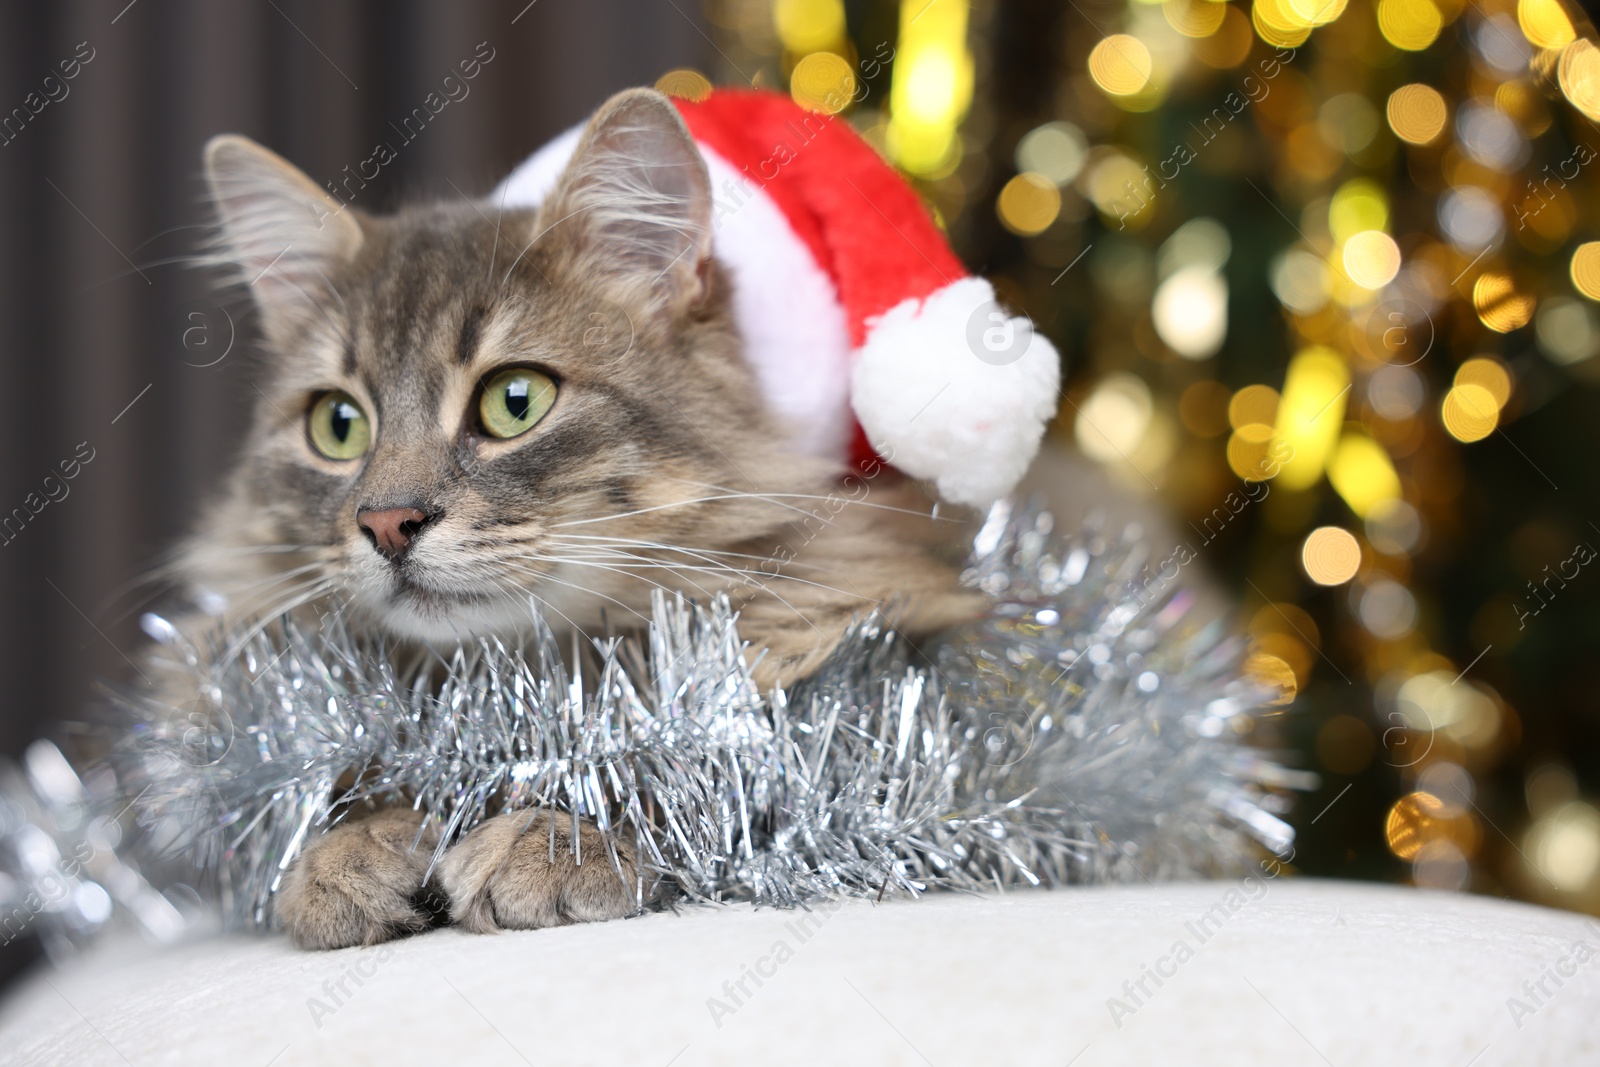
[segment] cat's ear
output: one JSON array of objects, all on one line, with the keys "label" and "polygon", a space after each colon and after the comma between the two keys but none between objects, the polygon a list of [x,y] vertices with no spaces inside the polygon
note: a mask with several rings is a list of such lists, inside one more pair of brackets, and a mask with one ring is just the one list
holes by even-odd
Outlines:
[{"label": "cat's ear", "polygon": [[204,150],[205,174],[221,227],[220,258],[233,265],[241,279],[248,284],[270,330],[311,316],[325,293],[333,266],[354,256],[364,237],[356,220],[302,172],[271,151],[241,135],[214,136]]},{"label": "cat's ear", "polygon": [[706,166],[678,111],[663,94],[649,89],[633,89],[612,96],[589,122],[563,175],[542,208],[537,225],[553,244],[574,253],[585,271],[597,271],[642,296],[665,297],[665,306],[675,311],[696,303],[703,293],[705,265],[711,254],[712,198]]}]

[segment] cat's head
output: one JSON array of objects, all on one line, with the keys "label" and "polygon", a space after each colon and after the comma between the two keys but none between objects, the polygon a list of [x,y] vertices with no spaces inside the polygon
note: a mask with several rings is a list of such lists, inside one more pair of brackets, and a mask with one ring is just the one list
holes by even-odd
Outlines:
[{"label": "cat's head", "polygon": [[[253,294],[266,342],[252,425],[231,496],[197,544],[207,582],[229,593],[228,574],[250,574],[230,591],[253,611],[279,610],[296,599],[331,594],[397,635],[433,641],[516,628],[527,621],[531,594],[552,618],[590,627],[606,607],[614,619],[641,611],[656,583],[691,592],[720,584],[736,557],[727,548],[767,536],[796,509],[768,495],[814,485],[817,474],[779,453],[729,312],[728,283],[711,256],[711,198],[705,166],[674,107],[660,94],[636,89],[613,98],[592,120],[563,176],[538,210],[499,211],[492,201],[448,201],[381,219],[342,205],[284,160],[242,137],[217,137],[206,150],[206,171],[221,224],[221,254]],[[674,569],[662,567],[663,545],[691,548]]]}]

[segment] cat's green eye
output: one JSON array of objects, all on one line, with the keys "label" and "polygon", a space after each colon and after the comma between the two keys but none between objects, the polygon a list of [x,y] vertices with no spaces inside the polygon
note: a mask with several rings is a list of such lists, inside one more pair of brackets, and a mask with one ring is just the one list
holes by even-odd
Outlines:
[{"label": "cat's green eye", "polygon": [[479,402],[479,417],[484,430],[494,437],[505,439],[515,437],[529,430],[542,419],[554,403],[557,393],[556,383],[546,375],[528,368],[513,368],[496,374],[485,383]]},{"label": "cat's green eye", "polygon": [[359,458],[367,452],[371,442],[370,422],[362,409],[347,393],[333,391],[321,395],[312,406],[308,419],[308,434],[313,447],[326,458],[337,460],[350,460]]}]

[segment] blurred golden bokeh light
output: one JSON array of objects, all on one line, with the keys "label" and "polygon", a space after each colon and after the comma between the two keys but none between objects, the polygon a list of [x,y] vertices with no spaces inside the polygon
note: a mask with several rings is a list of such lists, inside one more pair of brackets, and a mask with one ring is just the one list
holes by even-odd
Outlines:
[{"label": "blurred golden bokeh light", "polygon": [[1161,340],[1182,357],[1193,360],[1207,359],[1216,354],[1226,337],[1228,291],[1226,283],[1219,272],[1201,264],[1180,268],[1160,283],[1152,303],[1152,322]]},{"label": "blurred golden bokeh light", "polygon": [[1153,68],[1151,55],[1146,45],[1138,38],[1127,34],[1114,34],[1103,39],[1091,50],[1087,63],[1090,76],[1101,89],[1114,96],[1134,96],[1149,84]]},{"label": "blurred golden bokeh light", "polygon": [[1371,230],[1383,231],[1387,228],[1389,219],[1388,202],[1383,190],[1375,181],[1365,178],[1356,178],[1342,184],[1328,202],[1328,230],[1336,242],[1343,243],[1358,233]]},{"label": "blurred golden bokeh light", "polygon": [[1061,202],[1060,191],[1054,182],[1039,174],[1028,172],[1014,176],[1003,188],[997,200],[997,213],[1002,223],[1013,232],[1023,236],[1032,236],[1042,232],[1054,222],[1060,212]]},{"label": "blurred golden bokeh light", "polygon": [[1574,27],[1558,0],[1519,0],[1517,7],[1517,21],[1527,39],[1537,47],[1551,49],[1560,48],[1575,40]]},{"label": "blurred golden bokeh light", "polygon": [[1350,581],[1358,572],[1361,561],[1361,551],[1359,543],[1353,535],[1340,527],[1324,526],[1312,531],[1304,541],[1301,554],[1302,565],[1308,577],[1315,583],[1325,586],[1340,585]]},{"label": "blurred golden bokeh light", "polygon": [[1276,657],[1291,667],[1297,685],[1303,686],[1309,678],[1313,665],[1313,652],[1297,636],[1281,631],[1268,631],[1254,635],[1251,647],[1254,652],[1267,654]]},{"label": "blurred golden bokeh light", "polygon": [[1141,378],[1131,374],[1111,374],[1101,381],[1079,407],[1074,426],[1074,436],[1081,450],[1092,458],[1107,464],[1130,463],[1150,427],[1153,413],[1153,400],[1149,388]]},{"label": "blurred golden bokeh light", "polygon": [[1304,248],[1294,247],[1281,254],[1271,267],[1270,281],[1274,294],[1288,310],[1301,315],[1314,314],[1327,304],[1330,293],[1329,268],[1324,258]]},{"label": "blurred golden bokeh light", "polygon": [[1325,346],[1312,346],[1298,353],[1290,362],[1274,426],[1277,438],[1287,446],[1287,456],[1279,475],[1280,484],[1289,489],[1306,489],[1315,484],[1322,475],[1327,458],[1338,441],[1344,418],[1346,398],[1351,386],[1348,369],[1338,354]]},{"label": "blurred golden bokeh light", "polygon": [[1378,25],[1383,36],[1397,48],[1409,51],[1420,51],[1428,47],[1437,39],[1443,23],[1439,10],[1430,0],[1380,0],[1377,12]]},{"label": "blurred golden bokeh light", "polygon": [[1272,427],[1258,423],[1251,423],[1240,428],[1230,435],[1226,448],[1226,458],[1230,468],[1236,476],[1248,482],[1267,481],[1275,468],[1269,461],[1269,453],[1273,435]]},{"label": "blurred golden bokeh light", "polygon": [[666,95],[691,101],[700,101],[709,96],[712,90],[712,84],[703,74],[692,69],[682,68],[666,72],[654,83],[657,90]]},{"label": "blurred golden bokeh light", "polygon": [[1592,241],[1580,245],[1573,254],[1570,265],[1570,276],[1575,288],[1583,295],[1592,300],[1600,301],[1600,241]]},{"label": "blurred golden bokeh light", "polygon": [[1495,740],[1501,729],[1501,711],[1495,696],[1486,688],[1462,679],[1454,668],[1428,671],[1412,676],[1402,684],[1396,696],[1396,711],[1403,725],[1420,732],[1436,732],[1453,741],[1471,748],[1483,748]]},{"label": "blurred golden bokeh light", "polygon": [[1236,430],[1242,429],[1251,424],[1264,424],[1269,430],[1276,418],[1279,400],[1278,391],[1268,386],[1256,384],[1243,387],[1232,396],[1227,405],[1227,416],[1229,424]]},{"label": "blurred golden bokeh light", "polygon": [[1386,451],[1381,444],[1366,434],[1358,431],[1346,431],[1329,463],[1328,474],[1330,483],[1355,514],[1366,520],[1401,496],[1401,482]]},{"label": "blurred golden bokeh light", "polygon": [[1437,824],[1443,821],[1443,805],[1436,797],[1427,793],[1414,792],[1401,797],[1391,808],[1386,819],[1385,838],[1392,852],[1401,859],[1411,859],[1419,852],[1430,837],[1435,835]]},{"label": "blurred golden bokeh light", "polygon": [[790,78],[791,96],[799,104],[809,110],[829,114],[840,112],[852,100],[856,85],[853,68],[845,59],[831,52],[817,52],[806,56],[795,66]]},{"label": "blurred golden bokeh light", "polygon": [[1364,288],[1374,290],[1382,288],[1395,278],[1401,265],[1400,249],[1392,237],[1380,230],[1365,230],[1354,235],[1344,244],[1342,256],[1345,272],[1350,279]]},{"label": "blurred golden bokeh light", "polygon": [[1542,304],[1536,320],[1536,331],[1540,348],[1546,356],[1559,365],[1568,366],[1580,364],[1600,354],[1600,317],[1593,308],[1578,300],[1557,296],[1549,299]]},{"label": "blurred golden bokeh light", "polygon": [[1265,701],[1267,705],[1293,704],[1295,695],[1300,689],[1294,678],[1294,669],[1280,657],[1267,653],[1252,653],[1245,657],[1245,675],[1258,681],[1259,685],[1272,690],[1276,694]]},{"label": "blurred golden bokeh light", "polygon": [[1163,12],[1169,24],[1182,35],[1192,38],[1206,38],[1217,32],[1221,27],[1229,9],[1226,3],[1215,0],[1164,0]]},{"label": "blurred golden bokeh light", "polygon": [[846,17],[843,0],[775,0],[772,10],[773,24],[784,47],[790,54],[803,56],[809,53],[838,47],[846,41]]},{"label": "blurred golden bokeh light", "polygon": [[1520,292],[1510,275],[1500,271],[1487,271],[1475,281],[1472,297],[1474,306],[1481,321],[1490,329],[1500,333],[1508,333],[1527,324],[1532,317],[1536,304],[1532,296]]},{"label": "blurred golden bokeh light", "polygon": [[1252,22],[1258,35],[1268,44],[1281,48],[1297,48],[1309,38],[1312,28],[1310,24],[1297,18],[1282,0],[1254,0],[1251,13]]},{"label": "blurred golden bokeh light", "polygon": [[903,0],[900,11],[900,28],[890,90],[890,118],[884,136],[889,155],[900,166],[914,175],[933,178],[949,174],[960,160],[960,142],[956,129],[970,106],[973,87],[973,58],[966,45],[969,8],[967,0]]},{"label": "blurred golden bokeh light", "polygon": [[1269,705],[1284,705],[1292,702],[1298,690],[1294,669],[1281,657],[1266,653],[1256,652],[1247,656],[1243,664],[1244,673],[1267,689],[1274,691],[1276,695],[1265,702]]},{"label": "blurred golden bokeh light", "polygon": [[1145,168],[1135,159],[1120,151],[1113,150],[1103,154],[1089,168],[1086,182],[1088,195],[1100,213],[1119,228],[1136,228],[1147,222],[1154,210],[1159,193],[1146,187]]},{"label": "blurred golden bokeh light", "polygon": [[1558,80],[1563,93],[1572,104],[1590,120],[1600,119],[1600,50],[1587,38],[1574,41],[1563,50],[1558,66]]},{"label": "blurred golden bokeh light", "polygon": [[1561,805],[1535,822],[1527,832],[1523,850],[1538,872],[1560,892],[1579,893],[1592,888],[1600,873],[1600,811],[1581,801],[1572,801]]},{"label": "blurred golden bokeh light", "polygon": [[1475,852],[1482,840],[1476,819],[1469,813],[1452,808],[1438,797],[1425,791],[1415,791],[1402,797],[1391,807],[1385,822],[1385,837],[1390,850],[1399,858],[1408,860],[1417,859],[1431,846],[1443,843],[1451,844],[1461,853],[1468,856]]},{"label": "blurred golden bokeh light", "polygon": [[1490,357],[1476,357],[1468,360],[1459,367],[1454,378],[1455,384],[1460,385],[1470,384],[1480,386],[1491,395],[1497,408],[1503,408],[1509,401],[1512,390],[1512,382],[1509,372],[1498,360]]},{"label": "blurred golden bokeh light", "polygon": [[1015,155],[1018,172],[1033,172],[1058,185],[1064,185],[1074,180],[1082,170],[1087,159],[1089,147],[1082,130],[1069,123],[1057,121],[1043,124],[1031,131],[1018,142]]},{"label": "blurred golden bokeh light", "polygon": [[1388,121],[1396,136],[1411,144],[1424,145],[1433,142],[1444,129],[1448,116],[1448,108],[1442,95],[1431,87],[1420,83],[1413,83],[1400,87],[1389,96],[1386,110]]},{"label": "blurred golden bokeh light", "polygon": [[1318,27],[1334,22],[1343,14],[1347,6],[1348,0],[1280,0],[1278,11],[1283,13],[1286,19],[1297,26]]},{"label": "blurred golden bokeh light", "polygon": [[1535,137],[1543,133],[1551,125],[1551,115],[1543,95],[1527,82],[1521,80],[1504,82],[1494,91],[1494,105],[1515,120],[1528,136]]},{"label": "blurred golden bokeh light", "polygon": [[1446,395],[1441,405],[1441,417],[1447,432],[1463,443],[1473,443],[1490,435],[1498,424],[1499,408],[1489,390],[1478,384],[1455,385]]}]

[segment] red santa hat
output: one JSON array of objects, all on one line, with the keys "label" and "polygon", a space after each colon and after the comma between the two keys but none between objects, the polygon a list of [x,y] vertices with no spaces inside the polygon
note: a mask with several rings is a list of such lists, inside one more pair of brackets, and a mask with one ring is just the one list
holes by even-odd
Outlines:
[{"label": "red santa hat", "polygon": [[[707,165],[713,193],[713,252],[734,279],[733,303],[751,365],[775,414],[798,451],[862,465],[878,457],[916,478],[929,480],[951,502],[985,507],[1011,490],[1026,471],[1058,402],[1059,362],[1055,349],[1027,321],[1001,310],[989,283],[966,272],[912,188],[840,118],[805,110],[785,96],[761,91],[719,90],[699,101],[674,100]],[[557,138],[518,167],[494,195],[506,205],[536,205],[551,191],[577,145],[581,127]]]}]

